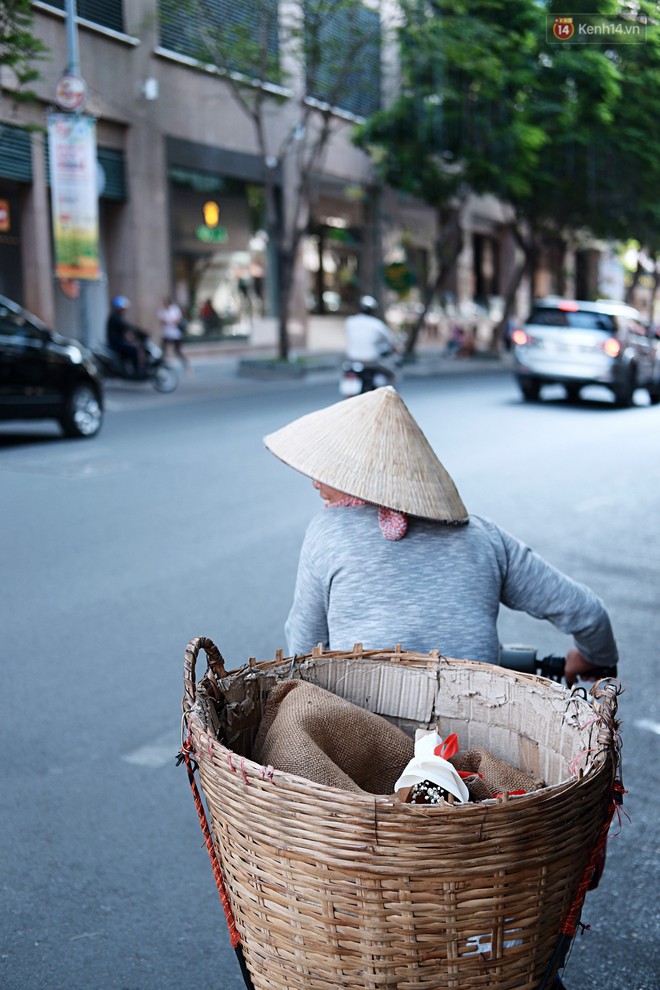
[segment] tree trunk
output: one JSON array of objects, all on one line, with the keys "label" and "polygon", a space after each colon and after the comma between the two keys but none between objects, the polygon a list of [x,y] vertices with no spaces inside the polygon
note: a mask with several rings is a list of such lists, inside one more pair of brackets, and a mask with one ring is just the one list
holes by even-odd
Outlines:
[{"label": "tree trunk", "polygon": [[641,261],[638,257],[637,265],[630,284],[625,294],[625,300],[627,304],[632,304],[634,293],[639,283],[643,270]]},{"label": "tree trunk", "polygon": [[293,270],[293,265],[289,249],[281,244],[278,252],[279,286],[278,315],[278,355],[281,360],[288,361],[289,349],[288,322]]},{"label": "tree trunk", "polygon": [[304,229],[295,229],[290,237],[283,238],[280,244],[279,259],[280,296],[278,313],[279,319],[279,331],[278,335],[279,347],[279,359],[288,361],[289,351],[289,321],[296,269],[301,242],[304,235]]},{"label": "tree trunk", "polygon": [[527,240],[518,225],[514,223],[512,230],[516,241],[523,253],[523,257],[520,263],[513,272],[505,293],[504,302],[504,307],[501,319],[493,330],[492,348],[497,353],[501,352],[502,343],[505,339],[506,330],[513,311],[516,294],[522,282],[524,276],[527,272],[532,287],[536,266],[537,248],[535,236],[532,232]]},{"label": "tree trunk", "polygon": [[459,256],[463,248],[463,234],[460,222],[460,210],[452,210],[449,220],[443,221],[443,212],[441,208],[437,211],[440,224],[440,231],[435,243],[435,253],[437,265],[437,270],[435,278],[427,282],[424,288],[422,298],[422,310],[408,333],[404,350],[405,355],[409,356],[413,353],[429,308],[437,294],[445,287],[450,275],[454,270]]},{"label": "tree trunk", "polygon": [[656,301],[660,288],[660,260],[657,255],[654,260],[655,264],[653,284],[650,301],[650,306],[649,317],[651,324],[655,323],[655,311]]}]

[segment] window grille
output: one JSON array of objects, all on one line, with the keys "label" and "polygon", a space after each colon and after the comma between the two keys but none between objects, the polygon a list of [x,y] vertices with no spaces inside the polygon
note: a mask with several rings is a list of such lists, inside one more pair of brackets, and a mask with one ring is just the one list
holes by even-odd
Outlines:
[{"label": "window grille", "polygon": [[[124,33],[123,0],[76,0],[76,12],[78,17],[98,25],[120,33]],[[48,5],[64,12],[66,5],[65,0],[44,0]]]},{"label": "window grille", "polygon": [[30,133],[26,130],[6,124],[0,124],[0,177],[17,181],[32,182],[32,159]]},{"label": "window grille", "polygon": [[317,2],[305,2],[305,15],[307,64],[306,71],[308,96],[360,117],[365,117],[379,109],[381,104],[381,53],[380,16],[378,11],[369,9],[359,3],[339,3],[331,12],[316,16],[321,6],[327,13],[328,7]]},{"label": "window grille", "polygon": [[261,68],[262,38],[266,38],[267,66],[264,81],[277,82],[279,52],[277,0],[199,0],[189,11],[176,0],[159,0],[160,40],[162,47],[205,63],[215,64],[217,68],[264,77]]}]

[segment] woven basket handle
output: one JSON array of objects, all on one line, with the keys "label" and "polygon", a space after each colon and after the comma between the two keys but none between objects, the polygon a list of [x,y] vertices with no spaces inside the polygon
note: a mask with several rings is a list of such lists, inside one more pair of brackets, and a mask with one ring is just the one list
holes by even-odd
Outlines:
[{"label": "woven basket handle", "polygon": [[593,709],[598,721],[597,750],[595,762],[602,763],[611,755],[616,755],[617,730],[619,723],[616,717],[618,705],[617,698],[622,691],[622,687],[619,681],[613,678],[607,678],[599,681],[592,687],[590,693],[593,698]]},{"label": "woven basket handle", "polygon": [[226,673],[223,657],[212,640],[205,637],[199,636],[190,641],[185,651],[184,660],[184,694],[182,702],[183,713],[189,712],[195,701],[196,693],[196,687],[195,670],[197,658],[201,650],[205,651],[207,658],[207,669],[211,669],[216,677],[224,677]]}]

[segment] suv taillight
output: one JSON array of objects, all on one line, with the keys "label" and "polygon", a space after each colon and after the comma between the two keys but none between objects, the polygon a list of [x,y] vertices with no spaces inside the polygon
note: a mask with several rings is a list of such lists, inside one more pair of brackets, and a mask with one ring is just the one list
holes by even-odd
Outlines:
[{"label": "suv taillight", "polygon": [[609,336],[602,345],[602,348],[605,354],[610,357],[615,358],[621,353],[621,345],[618,339]]},{"label": "suv taillight", "polygon": [[514,344],[521,346],[527,344],[529,341],[529,337],[522,328],[516,328],[512,333],[511,338]]}]

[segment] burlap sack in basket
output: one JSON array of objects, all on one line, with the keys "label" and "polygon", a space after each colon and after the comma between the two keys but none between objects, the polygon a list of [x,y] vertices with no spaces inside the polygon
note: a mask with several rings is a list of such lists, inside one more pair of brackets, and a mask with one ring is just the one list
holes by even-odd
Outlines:
[{"label": "burlap sack in basket", "polygon": [[[618,763],[615,739],[617,682],[605,681],[593,688],[594,704],[552,681],[479,663],[394,650],[314,652],[307,656],[250,664],[228,674],[216,646],[202,637],[190,643],[185,658],[183,708],[187,750],[196,766],[235,928],[255,990],[540,990],[551,986],[566,944],[575,933],[588,883],[611,821]],[[455,731],[464,750],[484,749],[547,781],[546,787],[522,796],[458,804],[419,805],[403,803],[395,797],[317,784],[254,760],[253,744],[269,697],[280,681],[294,678],[319,686],[391,722],[413,738],[415,729],[441,726],[443,736]],[[194,666],[200,650],[206,651],[208,668],[198,685]]]},{"label": "burlap sack in basket", "polygon": [[472,775],[465,780],[472,801],[487,800],[505,792],[514,793],[535,791],[544,786],[544,781],[541,776],[527,773],[496,757],[485,748],[475,748],[455,755],[449,761],[459,770]]},{"label": "burlap sack in basket", "polygon": [[[414,745],[412,738],[380,716],[359,707],[314,684],[298,680],[286,680],[275,686],[269,696],[251,754],[254,760],[284,772],[292,773],[323,785],[378,794],[392,794],[396,781],[413,755]],[[543,786],[542,777],[525,773],[481,747],[457,754],[449,760],[457,769],[470,774],[466,782],[472,800],[484,800],[504,792],[534,791]]]},{"label": "burlap sack in basket", "polygon": [[378,794],[392,794],[397,777],[413,755],[414,741],[402,731],[382,717],[363,709],[313,684],[297,680],[286,680],[277,685],[270,694],[252,752],[253,759],[282,771],[295,774],[326,786],[334,786],[350,791],[362,791]]}]

